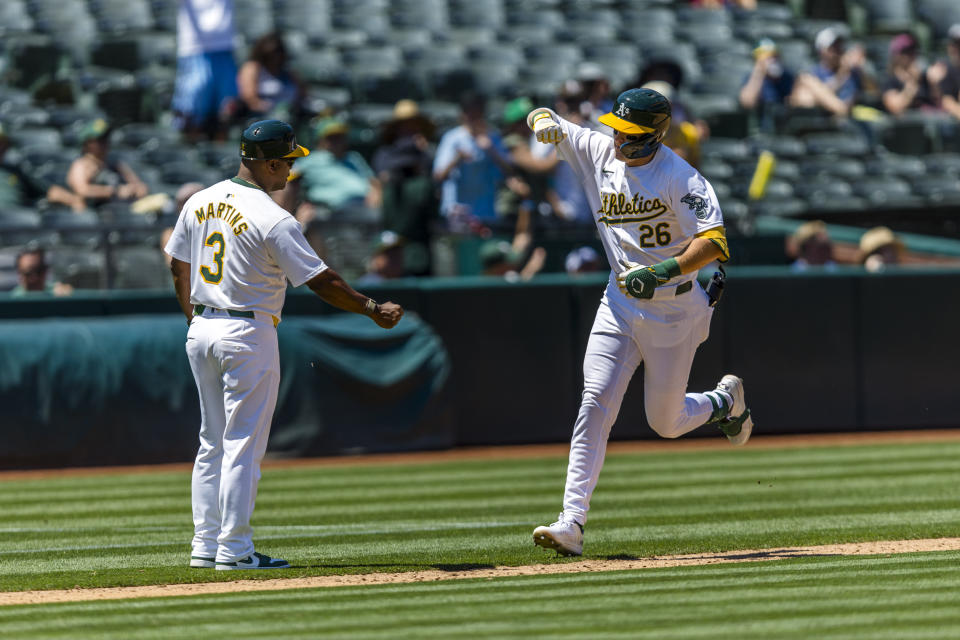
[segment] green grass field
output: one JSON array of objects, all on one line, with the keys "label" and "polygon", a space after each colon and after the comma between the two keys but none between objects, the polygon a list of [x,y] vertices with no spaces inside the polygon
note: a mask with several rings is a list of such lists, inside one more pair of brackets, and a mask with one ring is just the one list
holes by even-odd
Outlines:
[{"label": "green grass field", "polygon": [[[0,607],[0,637],[212,637],[230,635],[253,637],[511,637],[568,633],[589,637],[960,638],[960,552],[940,552],[886,557],[820,557],[747,564],[273,592],[65,604]],[[960,442],[776,449],[752,448],[609,455],[586,529],[585,558],[617,558],[861,541],[960,536]],[[258,550],[289,559],[295,568],[281,572],[242,572],[245,579],[575,562],[533,547],[531,528],[551,521],[559,511],[566,457],[528,459],[266,469],[254,519]],[[0,591],[236,580],[238,573],[187,569],[191,531],[188,474],[166,472],[3,481],[0,485]]]}]

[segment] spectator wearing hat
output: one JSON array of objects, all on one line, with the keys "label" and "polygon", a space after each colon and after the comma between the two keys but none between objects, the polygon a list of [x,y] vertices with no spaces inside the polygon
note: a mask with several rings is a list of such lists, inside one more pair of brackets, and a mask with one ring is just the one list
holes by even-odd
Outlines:
[{"label": "spectator wearing hat", "polygon": [[52,282],[48,280],[49,265],[47,264],[45,250],[38,248],[26,248],[17,255],[15,264],[18,278],[18,284],[9,294],[14,297],[21,297],[33,294],[49,294],[59,297],[72,295],[74,289],[71,285],[59,282]]},{"label": "spectator wearing hat", "polygon": [[315,125],[316,149],[308,156],[297,160],[291,171],[287,188],[281,191],[281,206],[296,212],[296,217],[304,228],[317,218],[321,209],[332,215],[343,215],[372,222],[379,220],[382,195],[380,182],[361,154],[349,148],[349,127],[346,122],[338,118],[320,118]]},{"label": "spectator wearing hat", "polygon": [[870,229],[862,235],[859,242],[860,256],[860,262],[868,272],[881,272],[889,265],[899,264],[902,260],[904,249],[904,244],[892,230],[884,226],[879,226]]},{"label": "spectator wearing hat", "polygon": [[914,109],[928,109],[937,107],[928,74],[918,62],[919,49],[917,41],[911,34],[903,33],[892,38],[889,48],[887,75],[881,89],[882,102],[886,111],[897,116]]},{"label": "spectator wearing hat", "polygon": [[104,119],[95,119],[81,129],[79,137],[82,147],[82,155],[72,162],[67,172],[67,184],[71,190],[88,204],[95,207],[114,200],[129,201],[144,197],[148,194],[148,187],[127,164],[110,157],[110,127]]},{"label": "spectator wearing hat", "polygon": [[863,47],[859,45],[847,48],[845,35],[838,28],[828,27],[818,32],[814,43],[819,59],[818,64],[808,72],[799,74],[795,82],[795,86],[790,98],[791,106],[805,108],[819,108],[838,116],[848,116],[853,106],[872,82],[865,69],[866,57]]},{"label": "spectator wearing hat", "polygon": [[247,60],[241,65],[237,77],[237,86],[240,100],[245,110],[243,115],[255,120],[275,118],[296,123],[302,111],[302,102],[305,94],[303,84],[295,71],[291,68],[288,54],[281,33],[271,32],[260,37],[252,46]]},{"label": "spectator wearing hat", "polygon": [[760,130],[773,133],[775,126],[775,114],[786,105],[794,87],[795,79],[794,73],[783,66],[776,44],[770,39],[762,39],[753,50],[753,68],[744,81],[739,93],[739,102],[743,108],[756,114]]},{"label": "spectator wearing hat", "polygon": [[472,92],[466,92],[460,99],[460,126],[451,129],[442,136],[438,145],[433,167],[433,178],[441,186],[440,212],[453,230],[479,229],[497,219],[495,204],[497,189],[512,171],[508,152],[499,134],[487,121],[485,96]]},{"label": "spectator wearing hat", "polygon": [[528,97],[518,97],[506,103],[503,114],[503,142],[509,154],[509,161],[516,174],[508,176],[499,190],[496,205],[498,216],[505,218],[516,217],[518,229],[527,229],[533,222],[534,216],[547,202],[547,191],[551,175],[560,160],[556,154],[546,157],[534,153],[529,128],[526,124],[526,114],[532,110],[534,105]]},{"label": "spectator wearing hat", "polygon": [[938,80],[935,85],[941,98],[940,104],[941,108],[952,116],[956,120],[960,120],[960,24],[953,24],[948,31],[948,38],[946,48],[948,58],[944,61],[940,61],[933,66],[932,70],[933,78]]},{"label": "spectator wearing hat", "polygon": [[429,275],[431,262],[429,249],[433,223],[438,217],[439,200],[431,175],[433,160],[432,140],[435,134],[435,124],[420,111],[418,105],[414,100],[402,99],[395,104],[392,118],[383,127],[381,134],[382,145],[376,151],[373,158],[373,167],[382,186],[383,200],[383,228],[397,234],[405,240],[404,250],[406,267],[411,275]]},{"label": "spectator wearing hat", "polygon": [[806,271],[813,267],[831,270],[836,268],[834,257],[834,245],[824,222],[817,220],[807,222],[799,226],[786,240],[786,255],[793,259],[791,270],[795,272],[801,272]]},{"label": "spectator wearing hat", "polygon": [[386,230],[376,236],[372,246],[371,253],[367,261],[366,273],[357,280],[361,283],[366,284],[377,283],[387,280],[400,278],[406,275],[404,254],[405,238],[392,231]]},{"label": "spectator wearing hat", "polygon": [[516,238],[513,244],[505,240],[487,240],[480,248],[479,255],[484,275],[501,277],[512,282],[529,280],[543,268],[547,252],[541,247],[537,247],[530,253],[529,258],[525,260],[525,247],[517,245]]}]

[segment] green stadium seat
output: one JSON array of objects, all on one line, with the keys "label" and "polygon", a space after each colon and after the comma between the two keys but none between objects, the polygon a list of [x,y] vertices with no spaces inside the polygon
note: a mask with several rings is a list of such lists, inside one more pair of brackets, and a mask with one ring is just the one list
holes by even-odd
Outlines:
[{"label": "green stadium seat", "polygon": [[807,177],[824,176],[829,178],[834,176],[848,180],[859,180],[867,174],[864,162],[856,158],[826,155],[809,157],[799,160],[802,174]]},{"label": "green stadium seat", "polygon": [[946,38],[949,27],[960,22],[960,4],[953,0],[916,0],[916,15],[928,25],[936,38],[941,39]]},{"label": "green stadium seat", "polygon": [[864,136],[853,133],[829,132],[831,133],[815,133],[804,136],[804,140],[808,153],[815,155],[834,154],[846,156],[855,156],[862,157],[870,152],[870,146]]},{"label": "green stadium seat", "polygon": [[21,0],[5,0],[0,6],[0,36],[7,36],[11,34],[24,33],[31,33],[36,29],[36,25],[30,15],[26,3]]}]

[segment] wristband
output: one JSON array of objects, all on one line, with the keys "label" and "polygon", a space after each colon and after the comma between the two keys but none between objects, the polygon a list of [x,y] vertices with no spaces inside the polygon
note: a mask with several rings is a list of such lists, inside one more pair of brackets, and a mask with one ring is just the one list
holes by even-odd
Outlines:
[{"label": "wristband", "polygon": [[378,304],[371,298],[368,298],[365,304],[365,313],[370,314],[376,312]]}]

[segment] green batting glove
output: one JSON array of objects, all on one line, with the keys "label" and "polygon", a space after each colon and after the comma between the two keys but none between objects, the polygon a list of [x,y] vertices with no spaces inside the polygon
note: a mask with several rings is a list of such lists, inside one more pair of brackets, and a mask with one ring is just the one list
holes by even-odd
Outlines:
[{"label": "green batting glove", "polygon": [[627,294],[640,299],[649,299],[653,297],[655,288],[667,282],[672,278],[681,274],[680,268],[676,260],[672,258],[649,267],[636,267],[624,273],[621,279],[621,289]]}]

